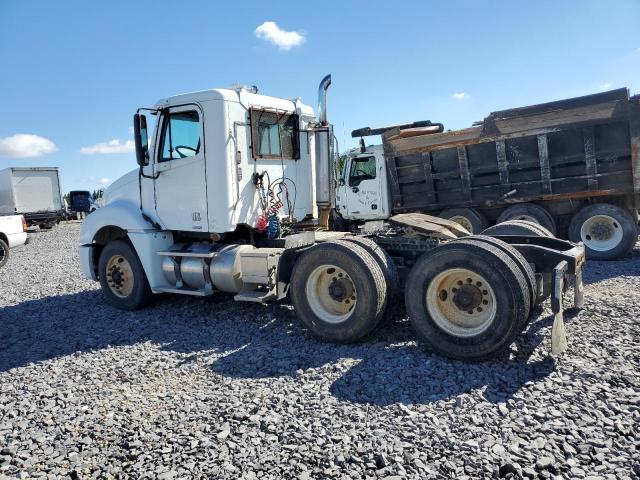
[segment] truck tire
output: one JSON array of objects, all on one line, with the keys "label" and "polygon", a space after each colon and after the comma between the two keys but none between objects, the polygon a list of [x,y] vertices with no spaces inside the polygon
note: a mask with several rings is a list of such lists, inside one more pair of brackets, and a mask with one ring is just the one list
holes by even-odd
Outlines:
[{"label": "truck tire", "polygon": [[569,239],[574,242],[583,242],[585,246],[585,252],[588,259],[610,260],[622,257],[629,253],[638,239],[638,226],[633,215],[625,209],[615,205],[602,203],[585,206],[572,217],[569,227]]},{"label": "truck tire", "polygon": [[486,229],[482,233],[482,235],[511,235],[534,236],[541,236],[553,238],[554,236],[548,229],[538,224],[524,220],[509,220],[495,225]]},{"label": "truck tire", "polygon": [[529,315],[524,319],[524,323],[521,326],[521,331],[523,331],[529,323],[532,317],[535,306],[537,305],[538,291],[536,279],[534,271],[531,266],[522,254],[510,245],[503,241],[489,236],[477,235],[478,236],[467,237],[454,241],[464,243],[485,243],[498,249],[510,258],[520,269],[524,276],[529,294],[530,302]]},{"label": "truck tire", "polygon": [[124,310],[132,310],[140,308],[148,304],[153,295],[149,286],[147,278],[141,263],[131,244],[126,240],[116,240],[107,244],[103,249],[99,257],[98,274],[103,293],[107,302],[116,308]]},{"label": "truck tire", "polygon": [[376,260],[384,275],[386,283],[388,299],[395,300],[400,292],[400,278],[396,264],[386,251],[370,238],[358,236],[345,236],[342,240],[355,243],[362,247]]},{"label": "truck tire", "polygon": [[361,246],[353,242],[339,241],[332,241],[313,246],[300,257],[293,268],[290,285],[290,296],[297,314],[303,324],[313,335],[321,340],[340,343],[348,343],[356,341],[373,331],[384,313],[387,295],[385,278],[382,270],[375,259]]},{"label": "truck tire", "polygon": [[487,228],[489,224],[485,216],[477,210],[472,208],[452,208],[443,210],[439,215],[440,218],[447,219],[458,223],[466,229],[472,234],[478,234]]},{"label": "truck tire", "polygon": [[9,257],[9,246],[4,240],[0,239],[0,268],[4,267],[8,261]]},{"label": "truck tire", "polygon": [[490,357],[510,344],[521,330],[521,326],[529,316],[530,296],[525,277],[516,263],[500,250],[490,245],[478,242],[464,243],[455,241],[438,247],[422,255],[410,271],[405,290],[405,301],[410,319],[421,341],[440,354],[460,360],[482,360]]},{"label": "truck tire", "polygon": [[543,207],[539,205],[531,203],[519,203],[511,206],[504,210],[499,216],[496,223],[501,223],[510,220],[523,220],[539,224],[545,228],[555,236],[557,233],[557,229],[555,220],[551,214]]}]

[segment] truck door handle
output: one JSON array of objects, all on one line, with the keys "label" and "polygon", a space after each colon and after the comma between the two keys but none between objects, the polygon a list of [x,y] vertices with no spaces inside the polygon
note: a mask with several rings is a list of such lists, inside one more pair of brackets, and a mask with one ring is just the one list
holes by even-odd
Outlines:
[{"label": "truck door handle", "polygon": [[358,193],[359,192],[359,188],[357,187],[352,187],[352,191],[355,193]]}]

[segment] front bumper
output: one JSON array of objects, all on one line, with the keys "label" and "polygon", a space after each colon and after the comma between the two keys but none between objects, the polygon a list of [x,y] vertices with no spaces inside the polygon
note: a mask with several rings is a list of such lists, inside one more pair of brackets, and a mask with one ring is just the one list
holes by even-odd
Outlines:
[{"label": "front bumper", "polygon": [[79,258],[81,270],[86,277],[92,280],[96,281],[98,280],[94,263],[93,246],[91,245],[81,245],[79,248]]}]

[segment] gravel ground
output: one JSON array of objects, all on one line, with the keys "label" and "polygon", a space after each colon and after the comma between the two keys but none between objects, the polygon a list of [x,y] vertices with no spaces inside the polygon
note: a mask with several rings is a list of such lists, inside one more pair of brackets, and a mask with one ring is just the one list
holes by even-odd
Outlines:
[{"label": "gravel ground", "polygon": [[338,346],[316,342],[299,326],[289,305],[236,304],[227,296],[205,299],[170,296],[160,297],[150,308],[129,314],[106,306],[96,284],[84,279],[79,271],[75,247],[80,225],[68,224],[34,235],[30,245],[13,250],[9,264],[0,271],[0,477],[143,478],[258,478],[262,479],[387,478],[640,478],[640,387],[638,319],[640,315],[640,243],[630,258],[615,262],[590,262],[586,272],[586,305],[583,311],[567,319],[570,348],[558,361],[549,355],[552,318],[547,308],[509,352],[492,362],[465,364],[429,354],[416,345],[408,321],[399,318],[358,345]]}]

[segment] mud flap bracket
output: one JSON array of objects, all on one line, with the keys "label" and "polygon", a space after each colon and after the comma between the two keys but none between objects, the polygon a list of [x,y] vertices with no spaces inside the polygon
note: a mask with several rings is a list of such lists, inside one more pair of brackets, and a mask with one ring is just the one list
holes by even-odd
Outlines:
[{"label": "mud flap bracket", "polygon": [[[557,264],[553,270],[551,294],[551,305],[554,316],[551,339],[553,355],[559,355],[565,351],[568,346],[564,322],[563,313],[562,297],[564,288],[565,276],[569,267],[567,261],[563,260]],[[581,272],[576,272],[576,292],[578,288],[577,280],[579,275],[580,284],[582,284],[581,277]]]}]

